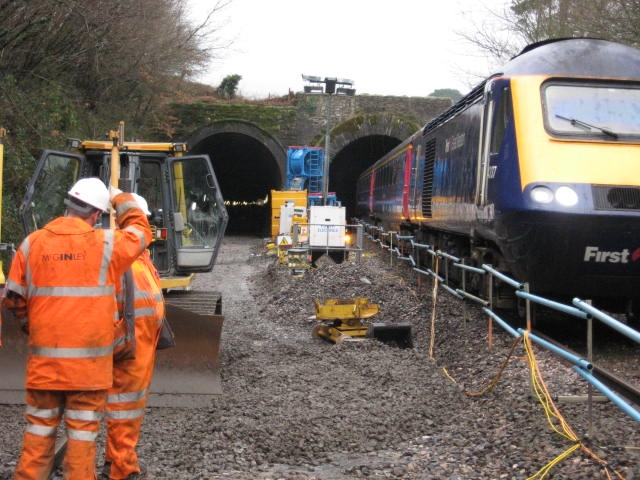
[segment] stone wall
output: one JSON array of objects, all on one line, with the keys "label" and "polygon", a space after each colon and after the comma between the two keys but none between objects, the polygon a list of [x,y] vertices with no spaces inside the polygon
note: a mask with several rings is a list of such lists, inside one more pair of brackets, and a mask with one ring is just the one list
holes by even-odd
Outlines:
[{"label": "stone wall", "polygon": [[[349,96],[306,93],[297,93],[294,105],[263,105],[212,103],[175,104],[171,106],[171,114],[176,122],[172,125],[174,138],[185,138],[213,124],[246,122],[255,126],[284,147],[292,145],[323,145],[326,130],[327,114],[329,115],[329,125],[331,130],[355,117],[370,118],[383,117],[396,118],[402,122],[420,127],[450,106],[452,102],[449,98],[426,97],[409,97],[362,95]],[[351,137],[358,137],[357,132],[351,132]]]},{"label": "stone wall", "polygon": [[299,145],[314,144],[321,144],[320,139],[324,136],[327,114],[329,113],[330,129],[356,115],[394,115],[421,126],[451,106],[452,102],[449,98],[425,97],[409,97],[365,95],[345,96],[305,93],[297,93],[296,98],[297,107],[296,122],[296,138]]}]

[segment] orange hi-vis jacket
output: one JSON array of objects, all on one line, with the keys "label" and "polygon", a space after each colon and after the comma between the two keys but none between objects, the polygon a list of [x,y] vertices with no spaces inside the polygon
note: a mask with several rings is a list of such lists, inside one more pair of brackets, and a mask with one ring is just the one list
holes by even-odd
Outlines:
[{"label": "orange hi-vis jacket", "polygon": [[117,316],[115,297],[115,284],[152,239],[147,218],[130,193],[120,193],[113,200],[118,222],[124,228],[116,230],[95,229],[80,218],[59,217],[28,236],[22,243],[12,263],[5,289],[16,293],[4,292],[3,306],[13,311],[29,333],[26,381],[26,388],[45,390],[99,390],[111,388],[113,379],[112,374],[114,327]]},{"label": "orange hi-vis jacket", "polygon": [[[160,279],[157,270],[150,257],[149,251],[145,250],[134,262],[131,267],[133,286],[132,290],[133,296],[133,307],[135,330],[131,333],[127,327],[125,307],[127,292],[124,283],[124,277],[116,285],[116,297],[119,314],[119,318],[116,327],[114,347],[117,351],[120,347],[124,359],[139,358],[135,351],[139,348],[145,349],[151,346],[151,351],[155,352],[158,336],[165,317],[164,299]],[[133,345],[126,345],[131,335],[135,338]],[[139,329],[145,333],[140,334]],[[118,359],[116,354],[116,364]],[[142,341],[143,345],[139,345]]]}]

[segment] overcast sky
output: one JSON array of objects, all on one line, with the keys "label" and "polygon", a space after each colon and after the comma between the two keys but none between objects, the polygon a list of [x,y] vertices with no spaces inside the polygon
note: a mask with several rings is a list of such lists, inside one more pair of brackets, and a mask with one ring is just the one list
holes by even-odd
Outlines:
[{"label": "overcast sky", "polygon": [[[226,75],[237,74],[242,76],[237,91],[247,98],[263,98],[301,91],[305,84],[301,74],[351,79],[358,94],[413,96],[426,96],[437,89],[453,88],[465,93],[499,67],[460,36],[458,32],[497,28],[497,20],[491,12],[502,14],[511,0],[232,0],[231,4],[216,14],[217,36],[233,43],[198,81],[217,86]],[[214,0],[189,0],[195,20],[201,19]]]}]

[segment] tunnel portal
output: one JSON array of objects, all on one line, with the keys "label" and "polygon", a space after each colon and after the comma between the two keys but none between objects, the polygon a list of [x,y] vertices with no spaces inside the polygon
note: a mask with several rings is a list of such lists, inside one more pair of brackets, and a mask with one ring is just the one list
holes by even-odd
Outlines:
[{"label": "tunnel portal", "polygon": [[282,173],[274,154],[259,140],[245,133],[223,132],[210,135],[191,147],[190,154],[208,154],[211,159],[229,215],[228,233],[237,234],[253,234],[263,237],[269,230],[270,213],[268,203],[268,196],[271,189],[280,189]]},{"label": "tunnel portal", "polygon": [[356,203],[356,184],[359,174],[400,143],[399,139],[390,136],[380,135],[369,135],[352,141],[344,147],[333,156],[329,170],[329,179],[328,190],[336,192],[336,196],[346,208],[347,218],[351,218],[354,214]]},{"label": "tunnel portal", "polygon": [[[286,170],[286,149],[266,143],[259,132],[252,132],[243,127],[235,131],[227,125],[225,128],[205,129],[197,133],[189,143],[190,154],[209,154],[230,216],[226,233],[267,237],[271,235],[271,207],[268,202],[269,193],[272,189],[281,190],[285,188]],[[333,192],[346,208],[347,218],[351,218],[355,207],[355,191],[357,179],[360,173],[401,142],[398,138],[382,135],[368,135],[351,141],[333,154],[329,170],[329,191]]]}]

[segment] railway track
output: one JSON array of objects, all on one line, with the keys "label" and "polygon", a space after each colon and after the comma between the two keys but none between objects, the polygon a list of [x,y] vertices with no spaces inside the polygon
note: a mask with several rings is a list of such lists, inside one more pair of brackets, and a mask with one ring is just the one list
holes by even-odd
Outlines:
[{"label": "railway track", "polygon": [[[535,316],[535,321],[531,320],[533,325],[555,325],[546,332],[534,328],[531,333],[558,349],[565,352],[590,364],[589,373],[595,380],[628,402],[636,412],[640,410],[640,381],[637,372],[624,372],[635,376],[636,385],[632,383],[602,364],[592,361],[590,356],[581,354],[570,346],[579,343],[578,339],[586,337],[586,323],[581,319],[577,322],[570,312],[579,310],[571,306],[559,304],[553,301],[545,301],[539,309],[534,300],[532,310]],[[437,276],[439,280],[439,286],[463,302],[470,301],[487,309],[490,302],[466,291],[430,269],[414,263],[413,271],[426,276],[432,281]],[[636,337],[619,336],[614,329],[610,329],[604,322],[595,325],[604,329],[596,344],[608,343],[613,356],[623,355],[623,350],[615,347]],[[497,317],[502,319],[512,335],[517,335],[516,330],[522,326],[523,321],[514,310],[500,310],[493,312]],[[387,248],[384,242],[377,242],[387,250],[389,255],[397,255],[399,260],[412,260],[411,256],[405,255],[404,250]],[[628,364],[632,357],[637,356],[637,345],[633,344],[629,357],[620,359],[622,364]],[[512,286],[519,283],[493,270],[492,274],[501,276],[504,282],[511,282]],[[456,261],[455,257],[438,252],[438,256]],[[591,318],[588,313],[580,312],[586,318]],[[593,349],[593,338],[587,339],[587,345],[590,341]],[[527,293],[525,297],[537,297]],[[634,412],[633,418],[638,418]],[[557,328],[558,324],[564,327]]]},{"label": "railway track", "polygon": [[[640,387],[631,383],[609,369],[596,363],[590,362],[592,366],[591,374],[600,382],[616,393],[622,396],[635,406],[636,410],[640,408]],[[580,356],[580,353],[570,348],[564,343],[555,339],[540,331],[535,330],[532,332],[546,341],[576,356]]]}]

